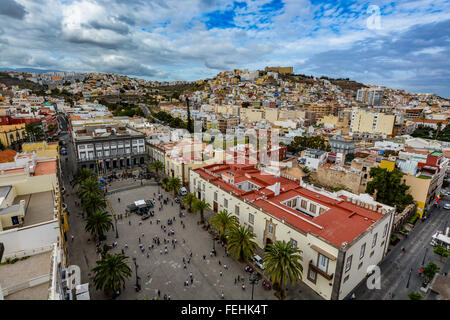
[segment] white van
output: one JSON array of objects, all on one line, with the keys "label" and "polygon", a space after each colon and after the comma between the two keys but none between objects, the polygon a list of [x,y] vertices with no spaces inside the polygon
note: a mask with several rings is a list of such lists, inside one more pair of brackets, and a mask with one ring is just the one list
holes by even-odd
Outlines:
[{"label": "white van", "polygon": [[181,187],[183,188],[180,188],[179,193],[179,195],[184,196],[188,194],[186,193],[188,193],[186,188],[185,187]]},{"label": "white van", "polygon": [[440,245],[450,250],[450,245],[449,228],[448,226],[445,233],[444,233],[440,231],[436,232],[432,237],[431,243],[429,243],[433,246],[437,246]]},{"label": "white van", "polygon": [[262,270],[266,269],[265,268],[263,259],[258,255],[255,255],[253,258],[253,260],[256,266],[257,266]]}]

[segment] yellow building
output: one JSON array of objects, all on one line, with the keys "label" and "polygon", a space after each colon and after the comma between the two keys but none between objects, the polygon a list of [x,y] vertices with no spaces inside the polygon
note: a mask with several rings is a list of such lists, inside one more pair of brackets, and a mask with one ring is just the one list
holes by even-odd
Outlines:
[{"label": "yellow building", "polygon": [[339,116],[330,115],[326,115],[316,123],[319,123],[317,124],[332,125],[337,128],[341,128],[349,126],[349,120],[347,117],[341,118],[337,117]]},{"label": "yellow building", "polygon": [[392,134],[395,122],[395,115],[390,115],[382,113],[376,112],[371,112],[363,109],[353,108],[352,112],[352,116],[350,128],[350,133],[360,132],[363,133],[384,134],[387,136],[391,136]]},{"label": "yellow building", "polygon": [[13,147],[17,145],[22,143],[26,138],[27,135],[25,129],[25,124],[18,124],[16,125],[6,125],[0,126],[0,141],[3,145],[5,147]]},{"label": "yellow building", "polygon": [[23,153],[36,153],[37,158],[38,157],[54,157],[59,158],[59,146],[57,142],[52,142],[48,143],[45,141],[41,141],[43,142],[23,143],[22,145],[22,149]]},{"label": "yellow building", "polygon": [[384,160],[381,160],[379,167],[385,169],[386,169],[390,172],[394,170],[395,168],[395,161],[393,161],[382,159]]}]

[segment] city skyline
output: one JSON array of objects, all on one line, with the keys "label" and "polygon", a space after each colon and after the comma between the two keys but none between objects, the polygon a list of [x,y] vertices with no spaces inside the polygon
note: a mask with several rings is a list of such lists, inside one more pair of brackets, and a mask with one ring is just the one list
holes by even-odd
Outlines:
[{"label": "city skyline", "polygon": [[449,46],[448,33],[450,26],[449,1],[358,1],[332,2],[274,0],[270,1],[224,1],[218,2],[206,0],[178,1],[87,1],[41,2],[22,0],[5,0],[0,3],[0,46],[0,68],[37,68],[79,72],[110,72],[151,80],[169,81],[184,80],[188,81],[214,77],[218,72],[235,69],[263,70],[266,65],[293,65],[295,73],[338,78],[348,78],[366,84],[378,85],[415,92],[431,93],[450,98]]}]

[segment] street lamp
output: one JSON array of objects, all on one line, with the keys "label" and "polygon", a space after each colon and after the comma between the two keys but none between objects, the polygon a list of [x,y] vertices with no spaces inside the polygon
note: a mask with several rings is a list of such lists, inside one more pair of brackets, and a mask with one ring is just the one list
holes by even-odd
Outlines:
[{"label": "street lamp", "polygon": [[249,281],[252,286],[252,289],[251,300],[253,300],[254,290],[254,285],[258,283],[259,280],[257,276],[255,271],[253,272],[252,272],[250,276]]},{"label": "street lamp", "polygon": [[422,262],[422,266],[424,266],[426,255],[427,255],[428,247],[426,247],[424,257]]},{"label": "street lamp", "polygon": [[410,268],[409,276],[408,279],[407,283],[406,288],[409,288],[409,284],[412,271],[412,268]]},{"label": "street lamp", "polygon": [[119,238],[117,224],[117,215],[114,215],[115,226],[116,238]]},{"label": "street lamp", "polygon": [[134,256],[133,261],[135,266],[136,282],[135,289],[136,291],[140,291],[138,280],[139,278],[137,272],[138,266],[136,262],[136,258]]}]

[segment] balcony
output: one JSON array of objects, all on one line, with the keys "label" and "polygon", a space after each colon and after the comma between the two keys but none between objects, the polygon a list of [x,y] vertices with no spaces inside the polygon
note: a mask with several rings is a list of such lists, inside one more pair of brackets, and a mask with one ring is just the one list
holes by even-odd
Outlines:
[{"label": "balcony", "polygon": [[310,260],[309,262],[309,266],[312,270],[321,275],[329,281],[333,279],[334,274],[332,274],[330,275],[325,272],[316,266],[313,262],[313,260]]}]

